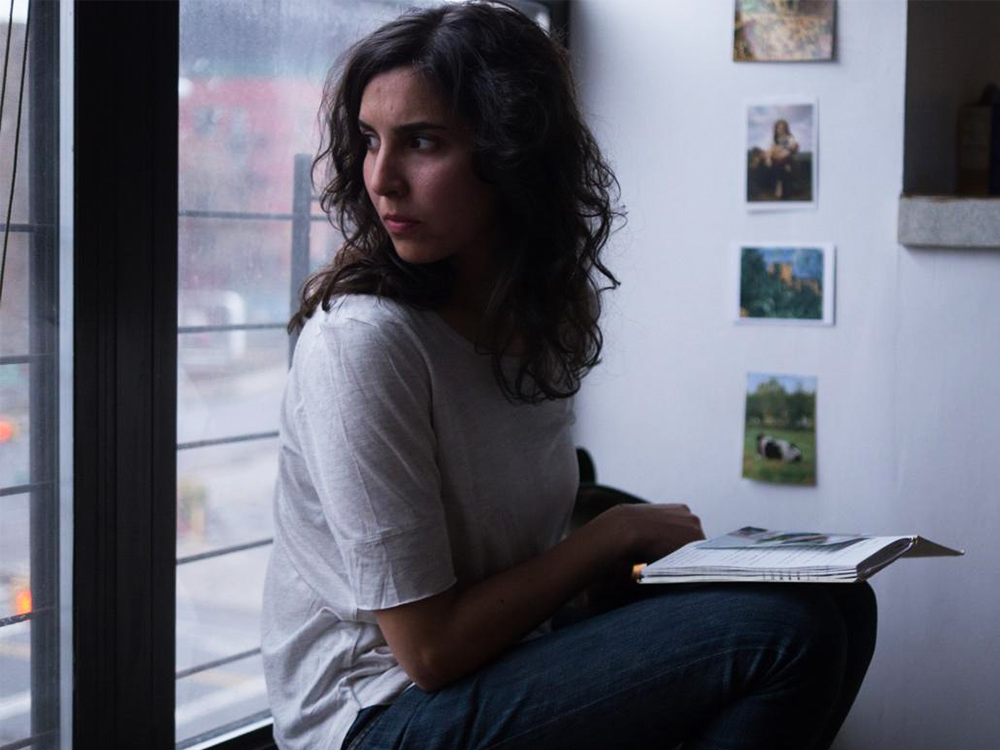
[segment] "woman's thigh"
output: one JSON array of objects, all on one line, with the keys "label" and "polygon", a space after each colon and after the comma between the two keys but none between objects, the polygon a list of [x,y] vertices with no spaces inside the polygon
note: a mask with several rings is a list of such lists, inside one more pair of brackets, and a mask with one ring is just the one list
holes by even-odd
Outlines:
[{"label": "woman's thigh", "polygon": [[351,750],[449,750],[593,748],[668,747],[685,740],[688,747],[805,748],[820,731],[837,698],[846,659],[845,623],[831,597],[819,587],[744,584],[691,588],[662,586],[662,593],[521,644],[471,676],[432,694],[412,687],[375,718]]}]

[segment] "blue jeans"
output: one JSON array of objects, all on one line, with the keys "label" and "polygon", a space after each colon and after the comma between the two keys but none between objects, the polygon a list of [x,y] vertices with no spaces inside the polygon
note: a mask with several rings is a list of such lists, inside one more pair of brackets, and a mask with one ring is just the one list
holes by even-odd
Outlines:
[{"label": "blue jeans", "polygon": [[760,749],[821,750],[828,748],[852,705],[875,649],[876,601],[868,584],[738,584],[692,587],[669,585],[643,586],[641,599],[517,645],[487,667],[433,694],[412,686],[390,705],[364,708],[343,744],[344,750],[531,750],[639,748],[668,749],[683,742],[684,750]]}]

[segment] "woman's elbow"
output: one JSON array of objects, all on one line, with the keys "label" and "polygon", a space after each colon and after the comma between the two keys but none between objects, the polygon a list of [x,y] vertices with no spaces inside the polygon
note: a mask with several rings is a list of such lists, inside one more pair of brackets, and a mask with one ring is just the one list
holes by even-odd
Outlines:
[{"label": "woman's elbow", "polygon": [[421,690],[428,693],[435,692],[447,686],[458,679],[460,675],[451,660],[447,656],[432,652],[425,652],[401,665],[412,682]]},{"label": "woman's elbow", "polygon": [[434,675],[412,674],[410,677],[415,686],[425,693],[434,693],[450,684],[448,681]]}]

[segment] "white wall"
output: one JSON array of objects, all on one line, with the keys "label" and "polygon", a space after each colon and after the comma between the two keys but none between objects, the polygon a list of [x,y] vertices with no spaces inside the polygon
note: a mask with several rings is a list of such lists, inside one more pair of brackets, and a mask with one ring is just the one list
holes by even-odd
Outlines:
[{"label": "white wall", "polygon": [[[1000,745],[1000,582],[1000,269],[1000,252],[906,250],[895,242],[895,221],[902,184],[907,8],[904,0],[839,0],[837,61],[833,63],[736,64],[731,61],[733,0],[578,0],[573,5],[572,50],[584,107],[618,174],[631,221],[611,242],[608,258],[624,284],[608,304],[605,361],[589,378],[578,400],[578,442],[593,451],[600,480],[654,500],[691,502],[711,535],[749,523],[780,528],[920,534],[968,550],[965,559],[900,561],[872,580],[880,601],[880,639],[871,671],[836,747],[863,750],[993,750]],[[837,247],[837,312],[833,328],[736,327],[731,322],[730,242],[764,240],[834,242]],[[819,209],[809,212],[749,216],[740,205],[743,100],[781,94],[819,97]],[[753,483],[740,477],[744,396],[747,371],[818,375],[818,487],[802,488]]]}]

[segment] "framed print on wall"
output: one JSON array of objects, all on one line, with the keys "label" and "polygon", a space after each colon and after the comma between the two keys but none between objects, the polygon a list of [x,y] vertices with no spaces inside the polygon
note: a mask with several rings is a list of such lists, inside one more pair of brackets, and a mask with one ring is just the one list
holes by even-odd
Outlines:
[{"label": "framed print on wall", "polygon": [[742,465],[742,477],[752,480],[784,484],[817,485],[816,401],[818,380],[815,376],[751,372],[747,374]]},{"label": "framed print on wall", "polygon": [[733,52],[733,60],[737,62],[780,62],[829,61],[834,59],[835,0],[735,0]]},{"label": "framed print on wall", "polygon": [[742,324],[785,325],[813,325],[832,326],[834,322],[835,292],[835,247],[830,243],[786,243],[743,243],[734,245],[734,292],[733,313],[735,322]]},{"label": "framed print on wall", "polygon": [[759,100],[746,104],[744,119],[744,205],[749,211],[813,209],[817,207],[818,167],[818,102],[815,98],[799,97]]}]

